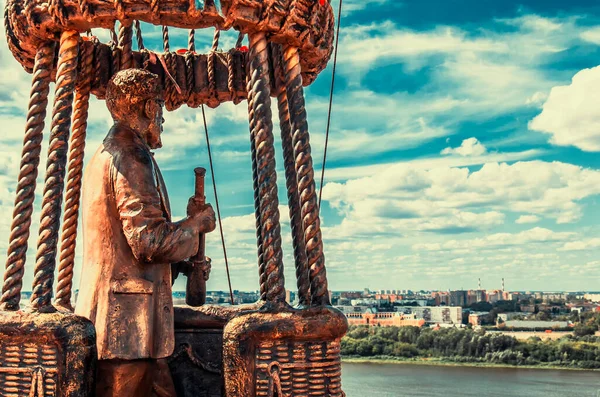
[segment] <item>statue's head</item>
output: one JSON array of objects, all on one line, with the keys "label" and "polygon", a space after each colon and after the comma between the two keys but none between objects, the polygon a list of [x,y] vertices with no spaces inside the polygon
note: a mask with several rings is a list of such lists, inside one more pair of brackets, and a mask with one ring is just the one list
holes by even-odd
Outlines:
[{"label": "statue's head", "polygon": [[163,107],[162,90],[159,77],[157,75],[141,69],[127,69],[117,72],[109,81],[106,92],[106,104],[115,122],[126,125],[138,133],[153,150],[162,147],[161,137],[163,120]]}]

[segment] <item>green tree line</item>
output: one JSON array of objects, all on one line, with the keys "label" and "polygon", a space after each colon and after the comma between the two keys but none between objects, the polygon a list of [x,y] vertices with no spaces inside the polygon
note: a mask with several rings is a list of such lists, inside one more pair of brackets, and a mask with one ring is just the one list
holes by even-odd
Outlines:
[{"label": "green tree line", "polygon": [[351,326],[347,334],[342,340],[342,355],[347,357],[410,358],[437,358],[455,362],[480,362],[511,365],[547,365],[593,369],[600,368],[600,338],[593,336],[566,336],[559,339],[542,341],[539,337],[532,337],[526,340],[519,340],[511,336],[483,331],[474,331],[470,329],[444,328],[437,330],[415,327],[381,327]]}]

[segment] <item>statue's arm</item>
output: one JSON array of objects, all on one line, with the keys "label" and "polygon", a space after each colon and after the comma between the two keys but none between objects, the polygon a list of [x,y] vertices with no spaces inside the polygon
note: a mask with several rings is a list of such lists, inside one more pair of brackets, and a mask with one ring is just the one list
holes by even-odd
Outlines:
[{"label": "statue's arm", "polygon": [[131,151],[126,149],[119,156],[114,159],[114,192],[117,209],[122,224],[123,232],[134,255],[140,262],[153,263],[166,263],[177,262],[188,258],[195,254],[198,248],[200,223],[192,218],[187,217],[178,222],[169,222],[164,216],[149,153],[134,147]]}]

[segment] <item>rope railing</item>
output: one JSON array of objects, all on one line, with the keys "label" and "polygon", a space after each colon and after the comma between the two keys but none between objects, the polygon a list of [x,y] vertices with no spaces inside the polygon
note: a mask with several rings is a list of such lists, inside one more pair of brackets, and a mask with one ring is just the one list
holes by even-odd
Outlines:
[{"label": "rope railing", "polygon": [[43,133],[48,102],[49,87],[54,59],[55,42],[48,42],[40,47],[36,56],[29,102],[17,188],[6,263],[0,303],[0,309],[14,311],[19,309],[21,291],[29,239],[33,209]]},{"label": "rope railing", "polygon": [[82,67],[76,90],[72,120],[72,132],[69,143],[68,167],[62,232],[60,242],[60,256],[58,268],[57,288],[55,301],[57,305],[72,311],[71,301],[73,278],[73,272],[75,261],[75,253],[83,171],[83,165],[91,82],[91,77],[93,58],[93,46],[89,43],[82,43],[81,49]]},{"label": "rope railing", "polygon": [[133,67],[133,55],[132,48],[133,30],[131,22],[127,23],[121,22],[119,29],[118,45],[121,49],[121,64],[120,66],[121,70],[126,69]]},{"label": "rope railing", "polygon": [[289,210],[291,232],[298,292],[298,301],[301,306],[305,306],[310,304],[310,286],[308,270],[308,263],[304,238],[304,231],[302,225],[300,202],[298,191],[297,176],[295,165],[292,141],[292,135],[287,94],[285,83],[284,71],[282,67],[281,50],[281,45],[271,45],[274,64],[276,83],[281,136]]},{"label": "rope railing", "polygon": [[141,25],[139,20],[135,20],[134,24],[135,30],[136,39],[138,50],[139,51],[143,51],[145,48],[142,35]]},{"label": "rope railing", "polygon": [[170,52],[170,43],[168,26],[163,25],[162,28],[163,47],[163,51],[166,53]]},{"label": "rope railing", "polygon": [[260,299],[264,301],[266,300],[266,278],[264,257],[263,253],[262,236],[261,232],[262,228],[260,213],[260,206],[258,186],[258,177],[255,138],[256,132],[255,128],[256,126],[253,105],[253,96],[252,81],[249,74],[247,76],[247,99],[250,137],[252,177],[255,223],[257,246],[257,252],[259,276],[259,287]]},{"label": "rope railing", "polygon": [[279,217],[274,150],[270,92],[270,82],[267,41],[264,33],[249,34],[250,48],[249,60],[250,86],[252,93],[251,101],[254,130],[254,143],[256,150],[256,165],[258,181],[258,189],[264,271],[261,275],[261,285],[264,281],[265,286],[260,288],[266,292],[266,302],[285,302],[285,291],[281,242],[281,233]]},{"label": "rope railing", "polygon": [[74,93],[77,71],[77,63],[79,40],[79,33],[75,31],[66,31],[61,35],[57,70],[55,99],[53,111],[52,122],[42,206],[41,217],[31,300],[33,310],[41,312],[49,312],[55,310],[51,304],[52,288],[56,263],[57,245],[60,223],[60,218],[68,144]]},{"label": "rope railing", "polygon": [[315,187],[313,164],[309,139],[309,135],[298,52],[297,48],[289,46],[284,49],[283,56],[283,61],[286,77],[286,88],[290,113],[290,119],[293,133],[292,138],[301,207],[301,214],[309,267],[311,301],[312,305],[329,305],[329,298],[322,238],[320,224],[319,211]]},{"label": "rope railing", "polygon": [[196,51],[195,42],[195,29],[190,29],[188,35],[188,51],[190,52],[194,52]]}]

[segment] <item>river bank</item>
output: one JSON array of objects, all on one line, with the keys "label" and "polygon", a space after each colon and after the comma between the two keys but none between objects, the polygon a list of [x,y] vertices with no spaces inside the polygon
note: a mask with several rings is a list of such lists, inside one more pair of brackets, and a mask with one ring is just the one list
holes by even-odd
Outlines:
[{"label": "river bank", "polygon": [[499,363],[477,362],[464,362],[454,361],[443,358],[416,358],[418,359],[379,356],[381,357],[342,357],[342,362],[352,364],[380,364],[403,365],[437,366],[458,367],[496,368],[514,368],[531,369],[554,370],[587,371],[600,372],[600,369],[591,369],[545,364],[543,363],[535,365],[512,365]]}]

